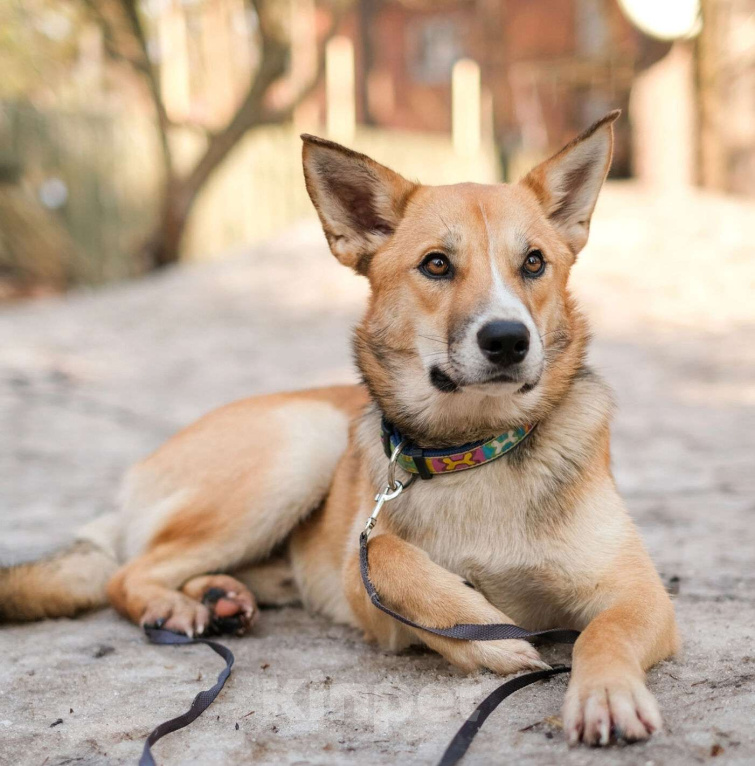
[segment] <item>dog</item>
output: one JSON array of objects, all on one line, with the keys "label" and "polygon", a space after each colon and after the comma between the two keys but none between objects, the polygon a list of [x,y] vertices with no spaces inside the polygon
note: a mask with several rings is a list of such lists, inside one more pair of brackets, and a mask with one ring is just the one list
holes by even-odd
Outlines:
[{"label": "dog", "polygon": [[503,675],[545,666],[532,644],[521,640],[461,641],[409,627],[374,608],[360,580],[358,538],[386,477],[388,452],[399,442],[412,445],[399,462],[401,476],[414,465],[421,478],[383,510],[369,544],[370,576],[384,604],[417,624],[441,628],[461,623],[515,623],[531,630],[559,627],[580,630],[562,716],[568,744],[644,740],[663,725],[656,701],[645,685],[645,670],[675,652],[679,644],[673,606],[616,489],[610,466],[611,391],[586,362],[588,326],[568,288],[569,271],[587,241],[592,212],[611,163],[614,111],[514,184],[426,186],[411,182],[368,157],[321,138],[303,135],[304,180],[334,257],[369,280],[371,291],[366,312],[355,332],[353,350],[364,384],[255,397],[222,407],[180,432],[126,475],[119,511],[85,526],[72,547],[45,560],[0,571],[0,614],[8,621],[67,616],[108,603],[136,624],[157,626],[192,636],[215,632],[247,632],[260,605],[302,602],[308,609],[362,630],[366,638],[394,651],[422,642],[464,671],[487,669]]}]

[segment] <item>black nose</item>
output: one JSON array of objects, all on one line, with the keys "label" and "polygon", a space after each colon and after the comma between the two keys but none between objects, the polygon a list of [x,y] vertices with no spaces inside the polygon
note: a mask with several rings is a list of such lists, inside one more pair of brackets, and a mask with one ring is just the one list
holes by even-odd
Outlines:
[{"label": "black nose", "polygon": [[498,320],[487,323],[478,331],[477,338],[479,347],[485,356],[492,362],[501,366],[508,366],[519,363],[526,357],[529,347],[529,331],[522,322]]}]

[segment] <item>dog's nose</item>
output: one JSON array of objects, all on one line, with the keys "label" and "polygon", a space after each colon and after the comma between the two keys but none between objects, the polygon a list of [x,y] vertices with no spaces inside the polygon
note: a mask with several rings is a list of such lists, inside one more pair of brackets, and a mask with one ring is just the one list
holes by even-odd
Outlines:
[{"label": "dog's nose", "polygon": [[485,324],[478,332],[477,336],[478,344],[482,352],[491,362],[504,367],[519,363],[526,357],[529,347],[529,331],[523,323],[515,321],[496,320]]}]

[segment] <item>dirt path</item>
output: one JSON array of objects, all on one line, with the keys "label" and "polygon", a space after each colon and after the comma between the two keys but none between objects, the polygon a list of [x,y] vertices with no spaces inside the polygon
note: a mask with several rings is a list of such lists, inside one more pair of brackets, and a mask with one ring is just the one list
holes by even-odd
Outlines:
[{"label": "dirt path", "polygon": [[[610,187],[598,211],[591,242],[572,278],[597,331],[593,360],[616,388],[619,406],[613,438],[616,477],[661,572],[680,579],[677,607],[685,644],[683,657],[654,669],[649,680],[664,709],[669,729],[646,745],[606,751],[567,750],[556,721],[566,681],[560,678],[519,694],[487,723],[464,763],[470,766],[513,760],[520,764],[751,764],[755,758],[755,379],[755,206],[712,198],[651,199],[631,187]],[[170,433],[213,406],[253,393],[354,379],[347,339],[366,292],[361,281],[333,263],[315,226],[305,225],[258,251],[215,265],[188,268],[145,282],[4,311],[0,316],[0,560],[8,564],[38,555],[69,540],[78,524],[111,507],[121,472]],[[254,637],[229,641],[238,659],[235,672],[217,704],[192,727],[165,740],[156,749],[161,764],[434,764],[459,722],[498,681],[493,676],[464,677],[429,652],[391,655],[364,645],[356,634],[294,609],[265,612]],[[138,630],[105,611],[77,621],[66,620],[0,629],[0,764],[135,764],[143,738],[154,724],[183,710],[197,691],[210,685],[221,664],[207,649],[146,647]],[[567,659],[563,650],[548,650],[550,660]]]}]

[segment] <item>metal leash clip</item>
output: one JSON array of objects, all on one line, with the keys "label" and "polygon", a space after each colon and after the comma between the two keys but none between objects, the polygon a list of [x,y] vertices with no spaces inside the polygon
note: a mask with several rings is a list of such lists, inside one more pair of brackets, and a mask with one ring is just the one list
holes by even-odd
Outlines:
[{"label": "metal leash clip", "polygon": [[395,448],[392,453],[389,461],[388,476],[388,482],[383,490],[375,495],[375,506],[372,513],[368,519],[363,534],[367,538],[375,526],[377,521],[377,517],[385,503],[396,498],[406,489],[410,486],[416,477],[413,474],[408,481],[404,483],[395,478],[395,471],[398,458],[408,441],[404,439]]}]

